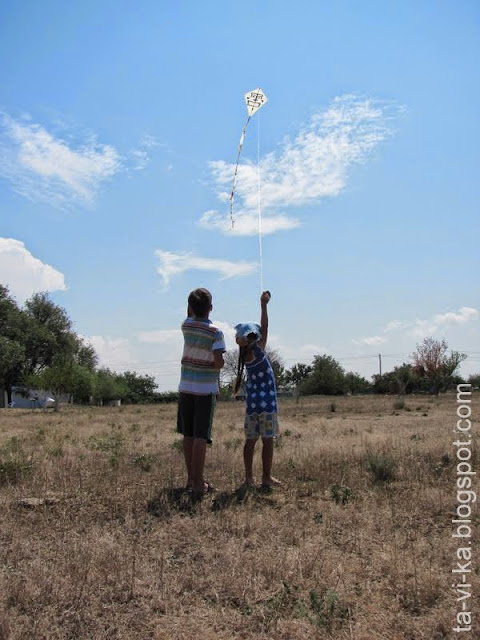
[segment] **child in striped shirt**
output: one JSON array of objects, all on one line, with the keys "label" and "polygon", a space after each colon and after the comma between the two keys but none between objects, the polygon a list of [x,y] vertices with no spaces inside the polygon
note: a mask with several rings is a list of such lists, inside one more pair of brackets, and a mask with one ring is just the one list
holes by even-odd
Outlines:
[{"label": "child in striped shirt", "polygon": [[191,292],[188,298],[188,316],[182,324],[182,331],[184,339],[184,348],[181,363],[181,377],[179,387],[179,395],[177,425],[177,431],[184,436],[183,444],[185,461],[187,472],[187,487],[197,494],[203,494],[213,489],[204,477],[204,468],[207,443],[212,443],[211,432],[216,397],[219,392],[219,372],[224,364],[223,354],[226,350],[222,331],[212,323],[209,317],[212,308],[212,297],[209,291],[202,287]]}]

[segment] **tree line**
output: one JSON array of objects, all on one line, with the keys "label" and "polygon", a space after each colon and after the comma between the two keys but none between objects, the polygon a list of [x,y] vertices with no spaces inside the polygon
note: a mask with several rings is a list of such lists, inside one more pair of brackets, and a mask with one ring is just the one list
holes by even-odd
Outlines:
[{"label": "tree line", "polygon": [[[159,393],[153,376],[128,371],[120,374],[98,366],[98,357],[93,347],[78,336],[65,309],[55,304],[45,292],[35,293],[20,307],[5,285],[0,285],[0,407],[6,390],[7,402],[11,404],[13,388],[21,390],[35,389],[48,391],[54,398],[57,411],[61,400],[67,397],[73,402],[84,403],[95,402],[101,404],[114,400],[130,403],[159,402],[176,400],[176,392]],[[316,355],[310,364],[298,363],[287,369],[281,355],[275,350],[266,348],[275,373],[277,388],[289,390],[296,395],[336,395],[374,393],[391,393],[402,394],[421,392],[438,394],[453,385],[465,381],[457,375],[458,367],[467,355],[449,349],[445,340],[439,341],[427,336],[418,346],[408,362],[396,367],[388,373],[372,375],[372,382],[352,371],[346,371],[332,355]],[[228,351],[225,355],[225,365],[221,373],[221,396],[228,397],[237,374],[238,351]],[[467,379],[475,386],[480,386],[480,373]]]},{"label": "tree line", "polygon": [[11,404],[13,388],[21,390],[36,389],[47,390],[54,398],[57,411],[61,400],[67,396],[76,403],[86,403],[92,400],[103,403],[118,399],[128,403],[134,403],[158,400],[158,396],[155,392],[156,384],[153,376],[139,375],[135,372],[115,373],[106,368],[98,368],[98,357],[93,347],[85,342],[74,330],[73,323],[64,309],[53,302],[47,293],[34,293],[21,308],[4,285],[0,285],[0,407],[6,390],[7,402]]},{"label": "tree line", "polygon": [[[449,351],[447,341],[426,337],[417,347],[410,357],[411,362],[401,364],[389,372],[373,375],[371,382],[356,372],[348,371],[331,355],[315,355],[311,364],[297,363],[287,370],[283,360],[276,350],[266,348],[273,367],[278,388],[292,391],[296,395],[341,395],[373,393],[392,393],[400,395],[411,393],[429,393],[437,395],[441,392],[447,391],[452,386],[465,381],[457,372],[460,365],[466,358],[466,354],[455,351]],[[236,376],[238,352],[232,351],[226,353],[223,377],[223,386],[225,390],[231,386],[231,382]],[[480,385],[480,373],[469,377],[468,382],[477,387]]]}]

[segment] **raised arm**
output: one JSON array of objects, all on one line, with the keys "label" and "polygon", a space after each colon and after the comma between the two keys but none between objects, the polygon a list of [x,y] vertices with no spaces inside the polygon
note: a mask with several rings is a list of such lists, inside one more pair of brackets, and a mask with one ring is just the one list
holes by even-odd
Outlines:
[{"label": "raised arm", "polygon": [[265,349],[267,341],[268,335],[268,315],[267,306],[270,299],[271,295],[269,291],[264,291],[261,295],[260,299],[261,309],[261,318],[260,322],[262,338],[258,342],[258,346],[263,350]]}]

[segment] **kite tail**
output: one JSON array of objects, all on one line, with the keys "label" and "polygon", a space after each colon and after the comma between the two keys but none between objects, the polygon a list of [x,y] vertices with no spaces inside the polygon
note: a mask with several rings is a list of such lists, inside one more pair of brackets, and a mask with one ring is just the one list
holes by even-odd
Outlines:
[{"label": "kite tail", "polygon": [[234,227],[233,206],[235,189],[236,187],[237,176],[239,165],[239,161],[245,137],[246,132],[251,116],[249,115],[246,122],[241,135],[239,144],[236,164],[233,181],[231,194],[230,199],[230,215],[232,230]]}]

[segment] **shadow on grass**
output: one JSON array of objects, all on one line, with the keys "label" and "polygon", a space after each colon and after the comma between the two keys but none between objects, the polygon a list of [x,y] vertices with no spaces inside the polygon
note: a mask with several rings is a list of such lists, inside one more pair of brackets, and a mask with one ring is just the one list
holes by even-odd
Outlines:
[{"label": "shadow on grass", "polygon": [[211,509],[214,513],[236,505],[245,504],[250,501],[256,504],[267,504],[271,506],[277,506],[276,502],[273,499],[265,497],[273,493],[272,489],[269,487],[259,487],[259,488],[242,484],[241,486],[233,491],[226,491],[219,494],[215,497],[212,503]]},{"label": "shadow on grass", "polygon": [[160,490],[147,504],[147,511],[152,515],[159,518],[168,518],[174,512],[178,512],[193,515],[202,501],[203,496],[199,496],[193,493],[189,490],[185,488],[168,488]]},{"label": "shadow on grass", "polygon": [[[196,494],[185,488],[168,488],[159,490],[155,496],[147,502],[147,511],[153,516],[159,518],[169,518],[174,512],[194,515],[202,503],[207,501],[213,495],[209,493],[201,495]],[[231,507],[252,501],[260,506],[265,504],[276,507],[278,506],[272,498],[268,497],[272,492],[272,488],[264,487],[259,488],[242,485],[233,491],[227,491],[217,494],[212,501],[210,508],[212,512],[218,512]]]}]

